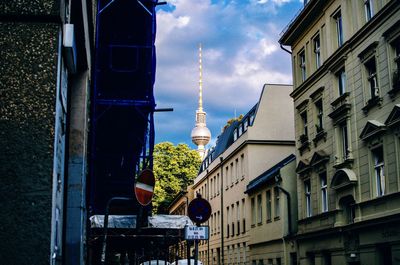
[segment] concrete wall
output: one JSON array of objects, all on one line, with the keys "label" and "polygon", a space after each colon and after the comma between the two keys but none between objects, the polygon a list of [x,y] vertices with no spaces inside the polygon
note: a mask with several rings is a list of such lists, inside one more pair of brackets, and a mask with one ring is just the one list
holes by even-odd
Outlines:
[{"label": "concrete wall", "polygon": [[[0,173],[2,185],[0,195],[0,218],[1,222],[0,231],[0,259],[2,264],[45,264],[49,261],[52,190],[52,182],[55,105],[57,74],[57,52],[59,27],[55,24],[31,23],[16,23],[0,21],[0,96],[1,100],[0,131],[0,141],[2,148],[0,155]],[[23,9],[22,5],[9,1],[12,5],[7,10],[17,12],[17,7]],[[41,10],[33,7],[32,11]],[[50,8],[47,12],[53,12]]]}]

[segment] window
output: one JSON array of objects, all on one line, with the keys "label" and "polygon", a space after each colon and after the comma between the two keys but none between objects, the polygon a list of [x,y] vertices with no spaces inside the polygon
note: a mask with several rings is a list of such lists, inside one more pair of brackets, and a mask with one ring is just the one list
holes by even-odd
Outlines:
[{"label": "window", "polygon": [[328,210],[328,202],[327,185],[327,173],[325,172],[323,172],[319,174],[320,178],[321,190],[321,208],[322,212],[327,212]]},{"label": "window", "polygon": [[242,199],[242,210],[243,220],[242,218],[243,226],[242,233],[245,233],[246,229],[246,225],[245,220],[246,220],[245,215],[246,217],[245,208],[245,199]]},{"label": "window", "polygon": [[339,125],[340,140],[339,138],[340,145],[339,154],[341,160],[339,161],[342,162],[343,162],[349,158],[349,152],[350,154],[349,147],[348,134],[347,123],[345,122]]},{"label": "window", "polygon": [[278,187],[275,187],[274,190],[274,195],[275,199],[274,203],[275,213],[275,218],[279,217],[280,215],[280,192]]},{"label": "window", "polygon": [[226,182],[226,186],[227,188],[230,182],[229,181],[229,167],[227,166],[226,165],[225,172],[226,177],[225,178]]},{"label": "window", "polygon": [[306,207],[306,217],[310,217],[312,215],[311,200],[311,184],[309,179],[304,182],[305,199]]},{"label": "window", "polygon": [[258,194],[257,197],[257,210],[258,214],[257,217],[257,221],[258,223],[262,223],[262,198],[261,194]]},{"label": "window", "polygon": [[241,221],[240,212],[240,208],[239,201],[236,202],[237,215],[236,219],[237,225],[237,235],[241,234],[240,233],[240,219]]},{"label": "window", "polygon": [[214,195],[214,190],[213,192],[214,185],[213,178],[211,178],[210,193],[211,197],[215,196]]},{"label": "window", "polygon": [[256,215],[255,202],[255,198],[251,198],[251,224],[254,225],[255,225]]},{"label": "window", "polygon": [[272,209],[271,211],[272,206],[271,195],[271,191],[269,190],[267,191],[266,192],[266,207],[267,217],[267,221],[271,221]]},{"label": "window", "polygon": [[333,18],[335,22],[336,31],[337,41],[337,46],[339,47],[343,45],[343,30],[342,17],[340,9],[333,17]]},{"label": "window", "polygon": [[241,174],[242,178],[243,178],[245,174],[244,167],[244,154],[241,154],[240,161],[240,166]]},{"label": "window", "polygon": [[232,186],[235,178],[234,173],[235,173],[234,170],[234,166],[233,162],[231,162],[230,167],[230,173],[231,175],[230,177],[231,183]]},{"label": "window", "polygon": [[373,17],[373,5],[372,0],[364,0],[365,17],[367,22]]},{"label": "window", "polygon": [[237,158],[235,161],[235,167],[236,181],[240,180],[239,179],[239,161]]},{"label": "window", "polygon": [[281,258],[276,258],[276,265],[282,265]]},{"label": "window", "polygon": [[321,65],[321,56],[320,37],[318,34],[313,40],[314,51],[315,61],[315,66],[317,70]]},{"label": "window", "polygon": [[384,161],[383,148],[379,147],[372,150],[374,162],[375,181],[376,189],[376,194],[378,197],[384,195],[385,193],[385,184],[384,165]]},{"label": "window", "polygon": [[317,133],[319,133],[323,131],[323,104],[322,99],[319,99],[319,100],[315,102],[316,118],[317,121],[316,125],[316,129]]},{"label": "window", "polygon": [[308,128],[307,121],[308,123],[307,116],[307,111],[303,111],[300,115],[302,124],[302,135],[300,136],[300,140],[302,143],[307,141],[308,139]]},{"label": "window", "polygon": [[303,50],[299,55],[300,65],[301,81],[305,81],[306,77],[306,62],[305,51]]},{"label": "window", "polygon": [[343,67],[342,69],[338,71],[337,75],[338,85],[338,90],[339,96],[343,95],[346,91],[346,75],[345,70]]},{"label": "window", "polygon": [[231,219],[230,217],[231,221],[231,227],[232,225],[231,236],[233,237],[235,233],[234,224],[234,211],[235,213],[234,208],[234,204],[232,204],[231,207]]},{"label": "window", "polygon": [[217,214],[217,232],[220,233],[220,211],[218,211]]},{"label": "window", "polygon": [[371,99],[379,96],[379,90],[378,85],[377,72],[375,56],[365,63],[365,66],[367,74],[368,86],[370,97]]},{"label": "window", "polygon": [[392,44],[394,51],[394,60],[396,68],[399,72],[400,68],[400,39],[399,39]]},{"label": "window", "polygon": [[226,214],[227,218],[227,231],[226,236],[228,239],[230,235],[229,230],[230,224],[229,226],[230,218],[229,205],[227,208],[227,216]]}]

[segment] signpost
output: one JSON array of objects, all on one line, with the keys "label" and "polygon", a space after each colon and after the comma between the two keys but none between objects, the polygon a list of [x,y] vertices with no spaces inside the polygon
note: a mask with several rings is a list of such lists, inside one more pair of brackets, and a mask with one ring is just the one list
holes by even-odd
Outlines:
[{"label": "signpost", "polygon": [[149,169],[144,169],[139,175],[135,184],[135,186],[134,190],[137,201],[143,206],[147,206],[152,200],[153,195],[154,191],[155,181],[154,173]]},{"label": "signpost", "polygon": [[209,238],[209,227],[207,226],[186,226],[185,229],[185,240],[208,240]]},{"label": "signpost", "polygon": [[198,194],[197,197],[190,202],[188,208],[188,214],[190,219],[199,226],[200,224],[205,222],[210,218],[211,214],[211,206],[208,201],[202,198],[200,194]]},{"label": "signpost", "polygon": [[[198,265],[198,240],[208,240],[208,227],[206,226],[200,226],[200,224],[206,222],[210,218],[211,214],[211,206],[207,200],[203,199],[199,193],[198,193],[196,198],[192,200],[189,204],[188,208],[188,212],[189,218],[197,225],[193,227],[188,226],[186,230],[185,228],[185,238],[190,239],[189,237],[193,237],[195,241],[195,261],[194,265]],[[206,236],[207,238],[201,238]],[[188,262],[189,265],[189,259]]]}]

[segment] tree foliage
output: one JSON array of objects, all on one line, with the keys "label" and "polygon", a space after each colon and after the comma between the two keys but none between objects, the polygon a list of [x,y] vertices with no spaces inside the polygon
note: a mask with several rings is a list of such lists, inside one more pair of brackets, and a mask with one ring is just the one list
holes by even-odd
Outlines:
[{"label": "tree foliage", "polygon": [[168,207],[176,195],[182,190],[186,190],[187,186],[191,184],[193,180],[197,175],[201,162],[199,154],[194,150],[190,149],[188,145],[184,144],[179,144],[175,146],[169,142],[163,142],[155,145],[154,150],[154,173],[156,178],[156,182],[153,201],[153,212],[161,214],[162,213],[167,213]]},{"label": "tree foliage", "polygon": [[228,120],[226,124],[223,128],[223,131],[227,128],[233,123],[236,121],[241,121],[244,116],[243,115],[242,113],[240,116],[236,118],[232,118]]}]

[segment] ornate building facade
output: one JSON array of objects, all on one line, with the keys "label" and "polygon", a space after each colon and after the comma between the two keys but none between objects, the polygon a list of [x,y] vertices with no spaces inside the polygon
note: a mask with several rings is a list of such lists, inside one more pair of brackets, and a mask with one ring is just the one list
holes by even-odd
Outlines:
[{"label": "ornate building facade", "polygon": [[280,43],[291,48],[294,88],[291,94],[295,102],[296,152],[297,160],[299,217],[297,238],[298,252],[293,264],[354,264],[385,265],[398,264],[400,259],[400,165],[399,111],[400,95],[399,77],[400,25],[400,2],[385,0],[348,1],[342,0],[319,1],[311,0],[306,3],[304,8],[281,36]]}]

